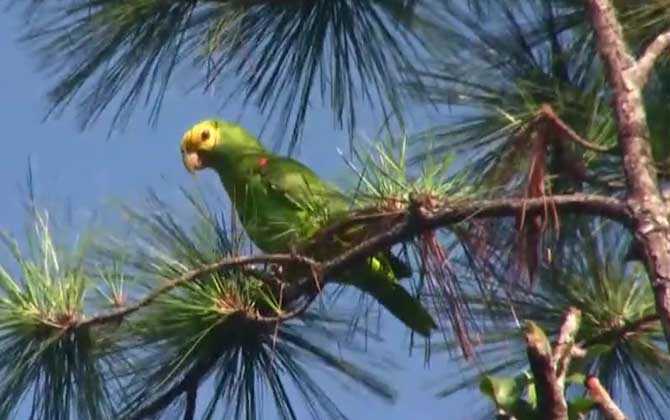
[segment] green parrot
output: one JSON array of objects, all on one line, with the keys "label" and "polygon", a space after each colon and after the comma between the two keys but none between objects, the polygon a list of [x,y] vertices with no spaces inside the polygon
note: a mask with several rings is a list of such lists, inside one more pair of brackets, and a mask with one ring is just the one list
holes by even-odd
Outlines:
[{"label": "green parrot", "polygon": [[[258,248],[267,253],[283,253],[302,248],[326,224],[347,216],[350,207],[345,197],[333,186],[320,179],[311,169],[295,160],[274,154],[265,149],[257,138],[238,125],[220,120],[205,120],[196,124],[184,134],[181,143],[183,163],[189,172],[210,168],[216,171],[248,235]],[[354,286],[372,296],[391,313],[411,329],[427,337],[436,324],[417,299],[410,295],[398,282],[398,278],[410,276],[410,270],[388,250],[357,265],[338,275],[337,281]],[[310,256],[323,260],[341,253],[360,240],[360,234],[352,233],[339,235],[330,246],[309,250]]]}]

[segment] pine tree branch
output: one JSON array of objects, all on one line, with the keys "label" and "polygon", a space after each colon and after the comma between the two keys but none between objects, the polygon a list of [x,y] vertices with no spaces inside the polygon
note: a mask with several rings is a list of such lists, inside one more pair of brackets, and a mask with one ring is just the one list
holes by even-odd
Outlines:
[{"label": "pine tree branch", "polygon": [[636,67],[637,63],[626,45],[622,26],[617,17],[616,10],[610,0],[588,0],[586,4],[595,34],[596,44],[607,73],[607,78],[613,93],[613,106],[617,122],[619,147],[622,157],[627,189],[627,202],[632,218],[633,232],[636,240],[641,246],[641,250],[655,297],[656,310],[660,317],[668,347],[670,349],[670,222],[668,218],[668,210],[661,196],[649,140],[649,129],[645,112],[641,86],[637,76]]},{"label": "pine tree branch", "polygon": [[272,255],[227,257],[216,262],[190,271],[168,281],[162,286],[154,290],[145,297],[134,304],[122,308],[108,313],[98,315],[74,323],[68,328],[78,328],[116,322],[143,308],[148,306],[161,296],[177,287],[192,281],[204,275],[221,270],[246,266],[254,264],[269,263],[296,263],[305,265],[314,269],[320,267],[319,263],[307,257],[298,255],[282,254],[270,254]]},{"label": "pine tree branch", "polygon": [[[569,367],[575,346],[575,338],[581,325],[581,311],[571,306],[564,315],[559,331],[556,344],[552,349],[548,339],[540,327],[532,322],[528,322],[524,330],[524,337],[526,342],[528,358],[536,387],[538,403],[537,412],[544,418],[552,420],[568,420],[568,405],[565,395],[565,377]],[[609,420],[626,420],[625,416],[606,390],[600,383],[597,377],[590,376],[584,381],[589,394],[605,418]]]},{"label": "pine tree branch", "polygon": [[305,312],[321,290],[328,276],[344,271],[356,262],[376,254],[397,244],[405,242],[424,232],[455,224],[475,218],[496,218],[513,217],[523,211],[527,214],[542,212],[549,206],[554,206],[558,212],[576,213],[598,215],[628,224],[629,216],[625,206],[619,199],[594,195],[572,194],[548,196],[533,199],[513,198],[461,201],[453,203],[447,202],[436,208],[426,209],[419,203],[413,203],[398,216],[394,214],[395,224],[388,230],[364,241],[336,257],[324,262],[319,262],[309,257],[296,254],[271,254],[267,255],[227,257],[208,265],[195,269],[169,280],[135,303],[116,310],[75,321],[65,327],[69,329],[95,326],[119,321],[132,314],[150,305],[161,296],[176,288],[212,272],[227,269],[244,267],[255,264],[273,263],[280,264],[299,264],[309,268],[312,275],[302,281],[288,284],[285,294],[285,301],[292,302],[300,298],[305,298],[304,304],[289,312],[270,317],[254,315],[249,318],[261,323],[274,323],[286,321],[299,316]]},{"label": "pine tree branch", "polygon": [[643,88],[647,83],[654,66],[661,54],[670,48],[670,31],[666,31],[655,38],[647,47],[642,55],[638,58],[635,70],[639,85]]},{"label": "pine tree branch", "polygon": [[333,259],[323,266],[324,274],[336,270],[356,259],[366,257],[389,247],[405,241],[425,231],[453,225],[471,219],[514,217],[524,210],[527,215],[545,211],[548,206],[554,206],[559,213],[568,213],[597,215],[628,224],[629,218],[627,210],[623,202],[615,198],[594,195],[578,194],[548,196],[528,199],[520,198],[505,198],[489,200],[481,200],[463,201],[451,204],[447,202],[443,206],[433,210],[426,210],[417,205],[408,209],[404,218],[392,228],[386,232],[371,238]]},{"label": "pine tree branch", "polygon": [[589,394],[606,420],[626,420],[626,416],[612,399],[606,389],[602,385],[597,377],[593,376],[589,376],[585,381],[585,385]]}]

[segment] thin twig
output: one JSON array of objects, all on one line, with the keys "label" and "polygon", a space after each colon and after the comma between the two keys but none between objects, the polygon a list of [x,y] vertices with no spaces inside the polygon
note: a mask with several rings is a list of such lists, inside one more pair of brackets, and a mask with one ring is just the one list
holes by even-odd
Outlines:
[{"label": "thin twig", "polygon": [[539,111],[540,115],[548,120],[553,124],[571,141],[589,150],[604,153],[612,153],[616,151],[616,146],[610,147],[602,146],[585,139],[581,136],[558,116],[549,104],[543,104]]},{"label": "thin twig", "polygon": [[277,324],[296,318],[305,313],[309,308],[318,295],[318,293],[311,293],[305,300],[303,304],[291,311],[287,312],[283,312],[276,316],[250,315],[249,319],[258,323]]},{"label": "thin twig", "polygon": [[661,54],[670,48],[670,31],[666,31],[655,38],[647,47],[642,55],[638,59],[634,68],[638,82],[641,87],[645,86],[648,81],[649,77],[654,66]]},{"label": "thin twig", "polygon": [[272,255],[227,257],[213,263],[185,273],[180,276],[167,281],[164,285],[154,290],[145,297],[134,304],[111,312],[98,315],[80,321],[68,327],[73,328],[84,327],[102,324],[119,320],[149,305],[161,296],[166,293],[177,287],[192,281],[202,276],[218,270],[226,269],[261,263],[297,263],[312,267],[318,267],[319,263],[305,256],[284,254],[270,254]]}]

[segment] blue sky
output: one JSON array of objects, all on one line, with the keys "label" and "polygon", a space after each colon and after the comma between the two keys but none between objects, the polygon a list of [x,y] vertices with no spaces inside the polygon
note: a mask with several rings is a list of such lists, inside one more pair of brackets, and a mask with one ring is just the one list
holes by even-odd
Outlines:
[{"label": "blue sky", "polygon": [[[20,237],[26,220],[23,205],[26,176],[29,157],[33,166],[38,203],[56,213],[64,213],[64,208],[70,208],[76,226],[86,226],[96,214],[114,212],[112,202],[140,203],[147,190],[152,187],[175,206],[181,205],[177,186],[193,184],[193,179],[182,167],[177,143],[185,129],[200,119],[216,115],[236,119],[241,113],[234,100],[225,110],[219,110],[219,101],[214,95],[203,95],[198,92],[187,95],[178,86],[169,91],[157,127],[153,128],[146,123],[146,114],[138,111],[126,130],[108,135],[110,115],[106,114],[92,127],[83,132],[79,131],[74,113],[67,113],[57,120],[41,121],[47,108],[45,94],[51,82],[38,70],[38,61],[26,46],[18,43],[17,35],[23,24],[14,12],[0,14],[0,51],[3,57],[0,69],[0,125],[3,129],[3,163],[0,167],[0,197],[6,197],[0,209],[0,228]],[[472,398],[453,398],[439,401],[433,397],[443,377],[454,374],[454,365],[444,356],[438,355],[433,358],[429,367],[424,366],[422,352],[417,350],[411,358],[407,355],[407,336],[397,323],[387,316],[385,320],[386,343],[372,346],[367,357],[373,359],[392,358],[398,368],[382,372],[399,391],[399,400],[393,405],[385,404],[364,393],[348,392],[347,385],[332,381],[327,373],[316,372],[315,377],[322,380],[334,399],[352,419],[428,419],[471,418],[474,412],[465,406],[472,403]],[[337,147],[346,148],[348,135],[333,128],[331,115],[325,109],[314,109],[309,114],[304,142],[297,156],[326,178],[337,179],[347,170],[336,152]],[[258,133],[265,120],[252,109],[247,109],[240,120],[250,131]],[[373,136],[379,122],[364,110],[358,118],[361,123],[359,136]],[[211,186],[208,190],[223,193],[212,174],[198,174],[199,182]]]}]

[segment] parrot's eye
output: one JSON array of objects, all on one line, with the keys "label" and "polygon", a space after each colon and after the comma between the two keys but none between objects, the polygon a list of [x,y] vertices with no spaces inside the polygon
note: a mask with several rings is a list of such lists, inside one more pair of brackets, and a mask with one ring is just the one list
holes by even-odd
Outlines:
[{"label": "parrot's eye", "polygon": [[210,134],[209,130],[204,130],[201,134],[201,141],[206,141],[210,138]]}]

